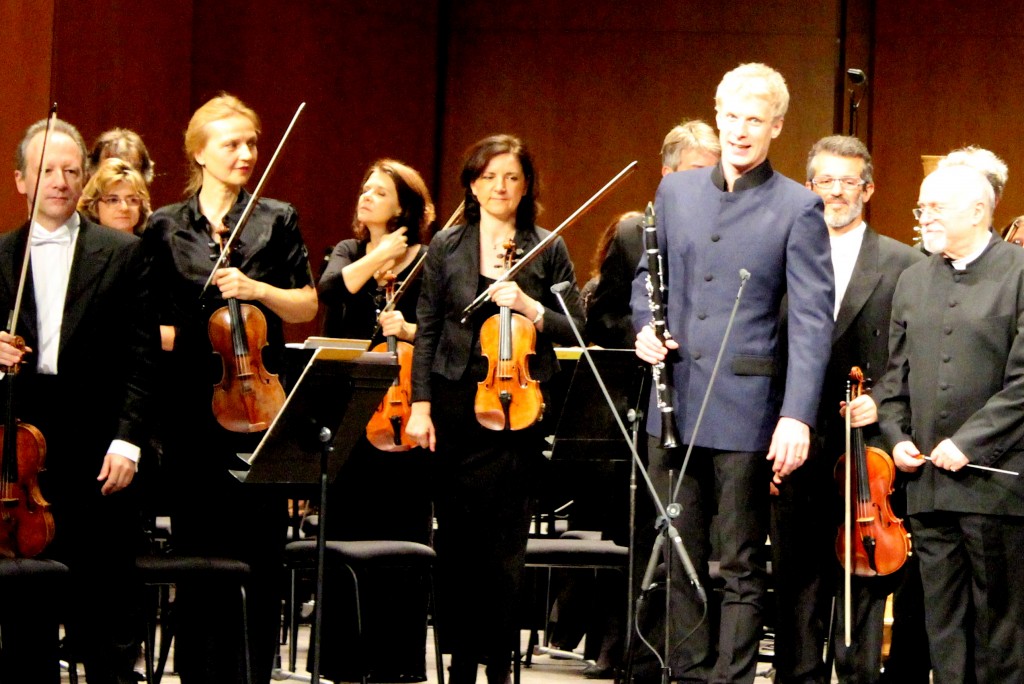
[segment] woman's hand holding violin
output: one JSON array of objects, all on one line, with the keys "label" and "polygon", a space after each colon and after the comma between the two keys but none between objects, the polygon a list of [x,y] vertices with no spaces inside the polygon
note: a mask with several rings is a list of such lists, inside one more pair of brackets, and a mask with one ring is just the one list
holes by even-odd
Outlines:
[{"label": "woman's hand holding violin", "polygon": [[265,284],[250,278],[238,269],[234,267],[219,269],[214,277],[213,283],[218,287],[224,299],[237,299],[243,301],[261,301],[264,295]]},{"label": "woman's hand holding violin", "polygon": [[379,318],[382,334],[387,337],[394,336],[403,341],[412,343],[415,337],[416,329],[415,324],[407,324],[401,311],[395,310],[387,312],[382,313]]},{"label": "woman's hand holding violin", "polygon": [[525,294],[514,281],[504,281],[490,286],[490,299],[500,307],[508,307],[531,320],[535,317],[538,311],[538,305],[537,301]]}]

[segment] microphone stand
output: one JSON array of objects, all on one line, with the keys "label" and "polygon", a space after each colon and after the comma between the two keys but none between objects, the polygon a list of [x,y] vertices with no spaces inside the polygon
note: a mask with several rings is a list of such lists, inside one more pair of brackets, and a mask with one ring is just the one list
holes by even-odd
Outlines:
[{"label": "microphone stand", "polygon": [[[668,520],[668,515],[640,458],[636,446],[618,412],[608,390],[570,313],[562,293],[571,286],[567,281],[556,285],[551,288],[568,320],[569,324],[594,375],[596,381],[611,411],[613,417],[629,448],[634,466],[641,476],[659,514],[659,519]],[[670,546],[678,556],[704,605],[706,614],[707,598],[693,565],[684,547],[678,531],[671,525],[667,525],[659,532],[670,539]],[[667,661],[663,661],[662,681],[667,684],[669,676]]]},{"label": "microphone stand", "polygon": [[[707,616],[707,596],[691,560],[686,551],[679,533],[670,522],[681,514],[681,507],[677,500],[685,473],[717,374],[738,309],[743,290],[750,276],[749,270],[741,269],[739,273],[741,281],[694,428],[676,485],[672,489],[670,476],[670,504],[666,508],[662,503],[646,469],[642,464],[634,442],[630,437],[615,407],[607,388],[600,375],[570,314],[561,293],[571,286],[567,283],[559,283],[551,288],[564,312],[618,426],[630,449],[635,467],[639,470],[658,513],[656,525],[657,534],[641,586],[636,608],[637,614],[644,596],[654,587],[653,578],[666,538],[671,542],[669,546],[676,552],[690,581],[702,602],[704,610],[701,621]],[[671,611],[671,563],[666,555],[666,591],[664,647],[664,659],[644,640],[661,662],[662,684],[668,684],[671,674],[669,660],[671,651],[669,630]]]}]

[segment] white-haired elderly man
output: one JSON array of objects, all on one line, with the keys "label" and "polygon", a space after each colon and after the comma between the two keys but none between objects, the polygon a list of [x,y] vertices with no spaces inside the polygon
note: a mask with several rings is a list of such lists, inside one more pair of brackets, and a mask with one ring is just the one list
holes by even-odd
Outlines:
[{"label": "white-haired elderly man", "polygon": [[972,167],[957,165],[938,169],[923,181],[916,210],[925,244],[932,257],[905,270],[894,295],[890,340],[890,364],[878,390],[880,423],[898,468],[912,474],[907,489],[908,513],[925,592],[925,611],[934,682],[1024,682],[1024,562],[1024,478],[967,467],[977,465],[1024,472],[1024,316],[1024,250],[1000,240],[990,229],[995,194],[986,177]]}]

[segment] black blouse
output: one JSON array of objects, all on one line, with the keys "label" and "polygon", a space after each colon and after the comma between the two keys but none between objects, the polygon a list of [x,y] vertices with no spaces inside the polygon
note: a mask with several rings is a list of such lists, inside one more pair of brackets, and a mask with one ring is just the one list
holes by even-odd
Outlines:
[{"label": "black blouse", "polygon": [[[384,306],[384,291],[374,278],[370,278],[357,293],[350,292],[343,281],[342,270],[366,255],[367,243],[356,239],[346,239],[336,245],[318,285],[321,300],[325,306],[324,335],[330,337],[339,337],[369,340],[376,327],[378,313]],[[420,278],[418,277],[406,287],[396,307],[403,315],[406,321],[416,323],[416,306],[420,291]],[[422,245],[414,260],[397,275],[396,288],[401,287],[420,258],[426,254],[427,247]],[[375,342],[380,342],[383,338],[379,335]]]},{"label": "black blouse", "polygon": [[[211,367],[212,347],[208,334],[208,322],[212,313],[226,304],[217,287],[211,285],[200,299],[200,293],[211,272],[220,247],[210,238],[209,223],[199,210],[198,194],[184,202],[162,207],[153,214],[143,238],[143,247],[156,290],[154,298],[159,323],[176,327],[174,356],[176,363],[186,374],[175,379],[187,384],[193,376],[212,392],[211,375],[217,376],[219,362]],[[299,232],[297,211],[291,205],[277,200],[260,198],[243,230],[228,263],[253,279],[283,289],[298,289],[313,284],[306,247]],[[259,307],[266,316],[268,349],[264,351],[264,364],[273,367],[284,344],[283,322],[274,312],[255,302],[247,302]],[[223,222],[229,229],[237,224],[250,195],[243,189]],[[207,370],[199,373],[185,371],[185,366]]]}]

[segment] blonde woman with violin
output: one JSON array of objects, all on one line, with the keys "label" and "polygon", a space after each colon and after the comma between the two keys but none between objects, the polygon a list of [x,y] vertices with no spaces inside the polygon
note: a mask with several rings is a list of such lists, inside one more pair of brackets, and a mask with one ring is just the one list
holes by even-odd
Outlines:
[{"label": "blonde woman with violin", "polygon": [[[325,309],[324,335],[370,340],[371,348],[385,350],[387,337],[395,337],[399,362],[411,365],[411,348],[416,332],[416,305],[421,287],[416,266],[425,255],[434,227],[435,211],[426,185],[417,170],[390,158],[375,161],[364,174],[352,227],[353,237],[337,243],[317,288]],[[328,538],[343,540],[389,539],[429,543],[432,523],[427,452],[404,443],[395,445],[394,430],[387,419],[408,410],[408,384],[395,390],[397,404],[382,403],[374,420],[383,423],[384,430],[361,436],[327,494],[331,511]],[[354,658],[352,649],[331,647],[354,640],[356,634],[342,633],[351,622],[342,591],[325,595],[320,672],[333,681],[354,681],[362,676],[357,665],[363,665],[385,681],[414,681],[425,678],[426,588],[408,581],[408,574],[383,570],[359,581],[363,601],[372,602],[373,609],[363,611],[364,648]],[[401,291],[391,311],[380,313],[387,302],[387,292]],[[383,410],[394,411],[382,418]]]},{"label": "blonde woman with violin", "polygon": [[[537,182],[532,156],[520,140],[510,135],[494,135],[477,143],[470,149],[460,178],[465,191],[465,223],[436,235],[427,258],[417,313],[418,326],[413,368],[413,407],[407,431],[422,446],[436,452],[435,513],[438,519],[437,547],[442,578],[443,598],[439,599],[444,636],[452,646],[451,684],[471,684],[476,678],[478,664],[486,664],[488,684],[503,684],[508,674],[515,627],[516,596],[522,574],[530,515],[530,484],[542,459],[544,429],[536,423],[521,429],[497,430],[482,427],[474,409],[479,382],[488,378],[498,349],[482,347],[487,319],[505,306],[524,338],[535,332],[535,354],[524,351],[519,364],[539,383],[550,379],[558,369],[553,344],[572,344],[571,328],[550,288],[565,281],[571,284],[565,296],[579,326],[583,317],[574,271],[565,244],[559,237],[512,280],[495,284],[503,271],[501,264],[509,251],[526,253],[548,233],[535,225]],[[489,302],[461,323],[464,309],[480,292],[489,291]],[[519,398],[512,398],[511,412]]]},{"label": "blonde woman with violin", "polygon": [[[242,303],[248,335],[256,340],[259,314],[265,319],[265,348],[249,348],[253,370],[272,374],[284,345],[283,323],[308,321],[316,317],[318,302],[294,206],[260,197],[226,265],[217,271],[210,287],[202,291],[227,234],[236,226],[250,196],[244,188],[257,165],[260,122],[255,112],[233,96],[224,94],[208,101],[194,113],[184,136],[191,175],[185,201],[156,210],[143,237],[143,247],[155,282],[162,286],[156,296],[167,374],[172,379],[163,413],[169,427],[163,440],[171,492],[173,543],[179,553],[237,558],[249,563],[253,572],[247,585],[250,651],[254,682],[268,682],[277,645],[281,584],[279,580],[286,520],[284,500],[242,484],[228,471],[247,467],[235,454],[252,451],[262,434],[257,423],[246,433],[225,429],[226,418],[211,409],[216,384],[231,371],[231,347],[214,349],[209,332],[211,317],[233,299]],[[235,593],[180,586],[176,600],[175,663],[183,682],[241,682],[244,669]]]}]

